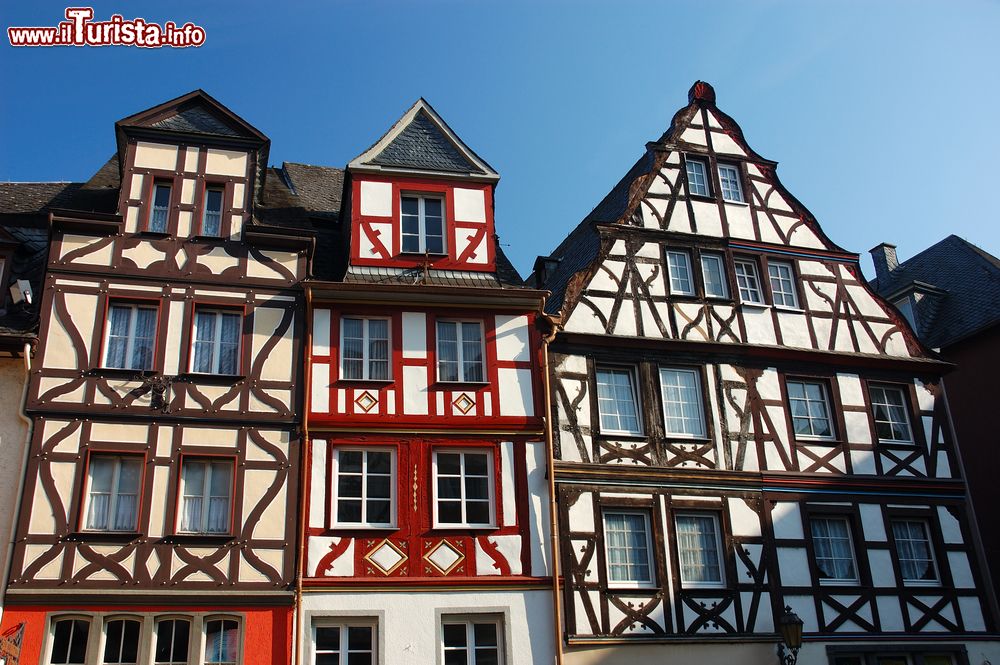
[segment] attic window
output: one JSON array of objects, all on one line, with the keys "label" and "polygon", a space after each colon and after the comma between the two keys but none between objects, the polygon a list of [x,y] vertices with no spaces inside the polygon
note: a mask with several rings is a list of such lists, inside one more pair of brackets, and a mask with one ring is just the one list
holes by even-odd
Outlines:
[{"label": "attic window", "polygon": [[913,300],[909,295],[898,300],[893,303],[907,321],[912,329],[915,331],[917,330],[917,324],[916,313],[913,304]]},{"label": "attic window", "polygon": [[689,195],[702,196],[709,196],[707,173],[705,162],[695,159],[686,159],[686,167]]},{"label": "attic window", "polygon": [[444,202],[442,198],[422,195],[401,196],[401,245],[403,253],[418,253],[445,254],[444,231]]},{"label": "attic window", "polygon": [[167,229],[170,199],[171,199],[171,184],[168,182],[155,182],[154,185],[150,204],[150,210],[147,227],[148,231],[156,233],[166,233]]}]

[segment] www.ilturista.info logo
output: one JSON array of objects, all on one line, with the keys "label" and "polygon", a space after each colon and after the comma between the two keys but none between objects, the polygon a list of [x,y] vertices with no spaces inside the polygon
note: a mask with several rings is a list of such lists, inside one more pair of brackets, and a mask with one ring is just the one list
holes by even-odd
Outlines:
[{"label": "www.ilturista.info logo", "polygon": [[108,21],[93,21],[94,11],[89,7],[70,7],[65,10],[66,21],[61,21],[56,27],[7,27],[10,44],[16,47],[63,46],[134,46],[146,48],[172,47],[179,48],[200,46],[205,43],[206,35],[204,28],[188,22],[178,27],[175,22],[169,21],[161,25],[138,18],[127,20],[118,14],[112,15]]}]

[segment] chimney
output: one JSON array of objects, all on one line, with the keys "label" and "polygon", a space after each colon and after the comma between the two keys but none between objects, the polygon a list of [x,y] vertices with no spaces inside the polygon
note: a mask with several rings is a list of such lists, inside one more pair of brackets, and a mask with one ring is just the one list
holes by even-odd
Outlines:
[{"label": "chimney", "polygon": [[888,279],[893,271],[897,268],[899,264],[896,252],[896,246],[888,243],[882,243],[870,250],[876,272],[876,278],[879,280]]}]

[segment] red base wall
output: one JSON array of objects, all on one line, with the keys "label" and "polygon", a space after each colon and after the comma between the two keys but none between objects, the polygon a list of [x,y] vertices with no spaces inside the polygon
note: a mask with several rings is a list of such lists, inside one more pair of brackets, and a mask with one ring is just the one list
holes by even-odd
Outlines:
[{"label": "red base wall", "polygon": [[41,651],[47,616],[52,613],[135,612],[161,612],[167,614],[199,613],[240,614],[246,619],[243,628],[243,665],[289,665],[291,658],[292,607],[188,606],[142,606],[66,604],[57,606],[7,606],[3,611],[0,635],[24,622],[25,628],[18,665],[34,665],[42,662]]}]

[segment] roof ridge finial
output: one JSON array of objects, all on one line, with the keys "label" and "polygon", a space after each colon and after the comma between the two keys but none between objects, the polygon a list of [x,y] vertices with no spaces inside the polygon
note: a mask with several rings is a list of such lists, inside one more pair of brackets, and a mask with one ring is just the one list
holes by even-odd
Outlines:
[{"label": "roof ridge finial", "polygon": [[714,88],[708,83],[697,79],[690,89],[688,95],[689,104],[698,101],[704,102],[710,104],[715,104],[716,100],[716,94]]}]

